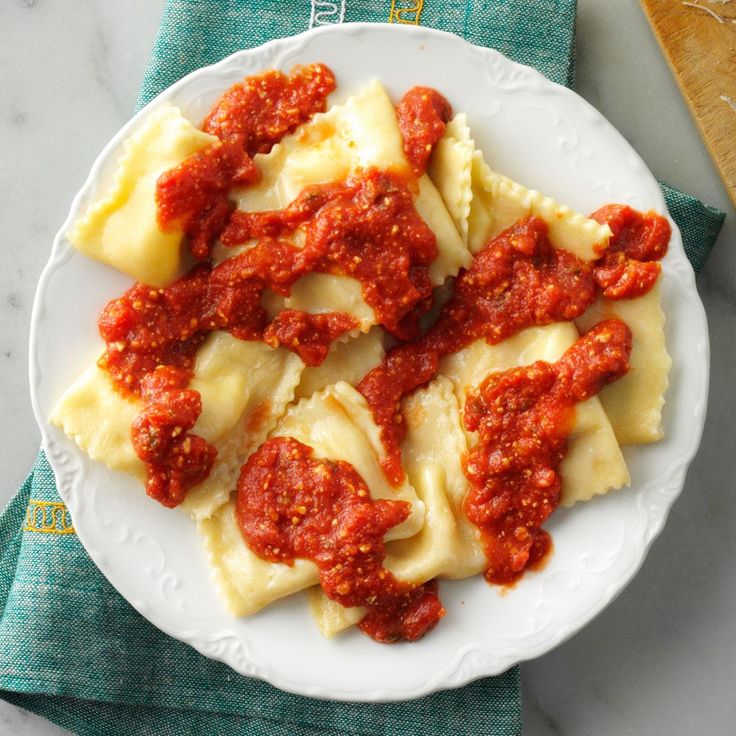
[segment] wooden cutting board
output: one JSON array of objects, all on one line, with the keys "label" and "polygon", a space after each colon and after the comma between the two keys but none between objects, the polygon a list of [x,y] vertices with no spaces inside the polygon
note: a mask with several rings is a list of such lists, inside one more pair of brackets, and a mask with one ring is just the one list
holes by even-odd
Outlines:
[{"label": "wooden cutting board", "polygon": [[686,2],[679,0],[640,0],[645,12],[695,120],[732,201],[736,207],[736,0],[728,2],[701,0]]}]

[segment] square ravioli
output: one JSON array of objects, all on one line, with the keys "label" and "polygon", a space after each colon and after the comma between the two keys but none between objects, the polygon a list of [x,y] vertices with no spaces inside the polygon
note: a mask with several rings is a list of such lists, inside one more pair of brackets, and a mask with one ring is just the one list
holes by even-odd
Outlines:
[{"label": "square ravioli", "polygon": [[[405,155],[394,107],[381,83],[373,81],[347,100],[343,105],[335,105],[274,147],[270,153],[256,156],[255,161],[263,172],[260,184],[241,189],[238,205],[243,212],[285,208],[306,186],[346,179],[350,174],[375,168],[406,174],[410,167]],[[286,308],[312,312],[340,311],[354,315],[364,331],[377,322],[373,310],[363,300],[359,284],[349,277],[318,273],[304,275],[294,286],[284,302]],[[414,202],[417,211],[436,236],[439,253],[430,268],[430,277],[436,287],[469,263],[470,255],[431,179],[426,174],[418,179]]]},{"label": "square ravioli", "polygon": [[[424,388],[418,390],[404,400],[403,411],[408,430],[402,445],[402,462],[410,481],[427,507],[425,527],[416,536],[387,544],[385,567],[402,580],[418,585],[434,578],[461,579],[482,573],[488,565],[479,530],[468,520],[463,505],[469,489],[462,462],[475,441],[473,433],[466,431],[462,419],[462,411],[467,393],[491,373],[540,360],[555,362],[577,337],[574,326],[561,324],[529,330],[497,346],[491,346],[482,339],[446,359],[440,367],[441,375]],[[568,440],[568,451],[560,467],[562,479],[562,504],[568,506],[629,483],[629,477],[625,462],[600,402],[595,397],[576,406],[575,423]],[[328,598],[318,586],[308,591],[310,610],[321,632],[330,637],[359,622],[365,613],[363,607],[347,608]]]},{"label": "square ravioli", "polygon": [[[270,437],[290,437],[313,449],[315,457],[347,462],[358,471],[374,499],[393,499],[407,502],[412,510],[405,522],[391,528],[386,535],[387,540],[413,536],[424,526],[425,506],[407,481],[396,489],[387,483],[380,466],[375,425],[363,398],[347,383],[338,383],[291,406],[273,431]],[[214,572],[215,579],[230,611],[239,616],[254,612],[276,599],[307,588],[318,582],[319,574],[316,564],[302,559],[293,565],[264,561],[249,548],[239,531],[235,517],[235,501],[230,501],[213,516],[200,522],[199,526]]]},{"label": "square ravioli", "polygon": [[182,116],[177,107],[163,104],[145,119],[138,130],[126,142],[110,188],[90,205],[80,220],[76,222],[68,236],[72,244],[84,254],[103,262],[141,282],[156,287],[168,286],[182,273],[183,263],[182,242],[184,235],[180,228],[163,231],[158,222],[155,195],[156,181],[161,174],[179,164],[189,156],[213,144],[218,139],[199,130]]},{"label": "square ravioli", "polygon": [[[202,410],[193,430],[218,449],[218,455],[210,475],[190,492],[181,507],[195,519],[206,518],[225,502],[234,488],[240,466],[251,451],[260,445],[293,398],[303,367],[299,358],[283,348],[272,348],[261,343],[238,340],[225,332],[213,332],[197,352],[191,384],[201,396]],[[131,439],[131,428],[135,417],[142,409],[142,401],[134,396],[125,396],[115,389],[107,373],[94,364],[70,387],[57,404],[50,421],[60,427],[94,460],[102,462],[113,470],[124,471],[145,482],[147,468],[135,452]]]}]

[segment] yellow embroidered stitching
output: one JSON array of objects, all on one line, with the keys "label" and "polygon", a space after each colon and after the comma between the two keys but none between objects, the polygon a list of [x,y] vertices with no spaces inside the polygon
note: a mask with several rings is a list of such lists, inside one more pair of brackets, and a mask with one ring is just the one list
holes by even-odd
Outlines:
[{"label": "yellow embroidered stitching", "polygon": [[61,535],[66,535],[75,533],[68,510],[62,502],[53,502],[30,499],[26,514],[26,520],[23,530],[33,532]]},{"label": "yellow embroidered stitching", "polygon": [[[389,18],[389,23],[397,23],[404,24],[419,25],[424,4],[424,0],[392,0],[391,8]],[[407,6],[401,4],[409,2]]]}]

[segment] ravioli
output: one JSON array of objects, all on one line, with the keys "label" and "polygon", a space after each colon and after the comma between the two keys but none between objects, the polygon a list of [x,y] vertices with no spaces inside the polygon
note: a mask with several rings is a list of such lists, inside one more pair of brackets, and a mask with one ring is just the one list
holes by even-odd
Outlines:
[{"label": "ravioli", "polygon": [[[610,229],[565,207],[491,170],[472,141],[465,114],[458,114],[448,125],[433,154],[429,171],[438,188],[459,231],[468,233],[466,241],[471,252],[477,253],[489,239],[522,217],[532,214],[545,220],[549,226],[550,240],[553,246],[566,249],[586,261],[595,260],[608,242]],[[627,323],[633,334],[633,347],[629,374],[601,391],[599,396],[620,444],[640,444],[654,442],[662,438],[661,415],[671,362],[666,350],[664,338],[664,319],[657,286],[648,294],[637,299],[612,301],[601,297],[575,322],[585,331],[602,319],[617,316]]]},{"label": "ravioli", "polygon": [[166,287],[182,273],[182,249],[183,231],[162,231],[158,225],[155,196],[156,182],[162,173],[176,166],[189,156],[215,143],[218,139],[199,130],[181,115],[179,109],[170,105],[162,105],[147,116],[139,129],[126,140],[109,190],[90,205],[67,236],[72,244],[85,255],[109,265],[139,281],[155,287]]},{"label": "ravioli", "polygon": [[131,426],[134,418],[141,408],[141,402],[134,398],[125,398],[116,391],[107,372],[93,364],[69,387],[55,406],[50,417],[50,422],[59,427],[94,461],[103,462],[109,469],[126,472],[145,484],[147,474],[145,464],[138,458],[131,441]]},{"label": "ravioli", "polygon": [[[627,484],[630,480],[627,467],[610,423],[598,397],[593,398],[576,406],[576,420],[568,440],[568,452],[560,467],[562,479],[561,504],[566,507]],[[478,386],[490,372],[506,370],[519,365],[528,365],[538,360],[554,362],[575,342],[579,335],[573,323],[556,323],[548,326],[528,329],[497,345],[490,345],[483,339],[477,340],[464,349],[443,359],[440,364],[440,373],[449,377],[454,385],[461,412],[464,408],[468,391]],[[476,440],[474,433],[467,432],[468,446],[473,447]]]},{"label": "ravioli", "polygon": [[[365,401],[352,387],[342,381],[291,406],[280,421],[271,436],[291,437],[312,448],[316,457],[346,461],[353,466],[365,482],[373,499],[387,498],[404,501],[410,504],[412,511],[405,521],[391,528],[386,535],[387,541],[416,535],[425,523],[425,506],[407,481],[397,488],[390,486],[383,475],[376,450],[377,430]],[[294,565],[266,562],[249,549],[239,532],[234,515],[235,504],[231,500],[212,517],[200,523],[199,529],[203,536],[217,583],[231,612],[238,616],[248,615],[277,599],[317,584],[319,577],[316,565],[302,561]],[[363,430],[373,425],[374,429],[368,436]]]},{"label": "ravioli", "polygon": [[320,366],[306,366],[302,372],[295,394],[296,399],[304,398],[342,380],[355,387],[365,375],[380,363],[385,353],[383,342],[383,329],[377,326],[353,339],[336,343]]},{"label": "ravioli", "polygon": [[[443,480],[443,471],[440,465],[435,462],[419,469],[411,477],[419,497],[427,508],[425,523],[420,532],[413,537],[387,543],[384,566],[400,580],[417,585],[440,576],[453,569],[463,551],[459,546],[457,526]],[[345,607],[329,598],[317,585],[309,589],[307,593],[310,611],[322,634],[331,637],[361,620],[367,610],[362,607]],[[474,572],[482,571],[482,567]]]},{"label": "ravioli", "polygon": [[273,602],[315,584],[319,577],[317,565],[308,560],[298,559],[291,565],[272,563],[257,556],[245,544],[235,516],[235,503],[231,500],[217,510],[214,515],[199,522],[198,530],[203,539],[204,547],[208,557],[214,582],[229,613],[236,617],[252,614]]},{"label": "ravioli", "polygon": [[[218,449],[209,477],[190,491],[181,506],[197,523],[215,582],[232,616],[247,616],[288,595],[304,590],[318,628],[328,637],[360,622],[367,609],[345,607],[329,599],[319,586],[318,565],[301,558],[290,564],[268,562],[250,550],[237,524],[235,491],[243,463],[269,438],[290,437],[310,447],[316,457],[349,463],[365,482],[373,499],[397,499],[410,505],[409,517],[387,531],[385,567],[401,580],[417,586],[435,578],[460,579],[484,572],[487,561],[479,529],[468,520],[463,507],[469,488],[462,461],[478,439],[461,421],[467,397],[490,373],[543,360],[554,363],[580,335],[602,319],[615,316],[626,322],[634,335],[630,373],[577,407],[566,455],[559,468],[562,479],[561,505],[570,506],[629,483],[629,474],[619,444],[654,442],[662,437],[661,414],[671,360],[666,351],[658,287],[642,298],[614,302],[600,297],[578,321],[528,329],[494,346],[482,339],[441,360],[437,377],[402,400],[406,433],[400,449],[406,478],[397,488],[389,483],[380,464],[388,459],[380,431],[364,397],[353,387],[384,358],[384,333],[356,278],[313,272],[300,277],[286,297],[268,289],[260,297],[269,321],[285,308],[315,314],[338,312],[351,314],[358,326],[335,339],[322,365],[307,367],[294,353],[255,341],[242,341],[225,332],[212,332],[197,352],[190,387],[201,395],[202,410],[192,430]],[[406,176],[417,212],[437,237],[438,256],[429,267],[435,302],[421,322],[425,330],[452,292],[452,280],[493,237],[522,218],[536,216],[547,222],[551,244],[591,263],[608,243],[611,229],[491,169],[476,146],[464,114],[455,115],[434,147],[427,174],[413,179],[393,103],[379,81],[370,82],[343,103],[317,115],[254,160],[263,175],[257,183],[230,192],[242,211],[282,210],[309,185],[342,181],[373,168]],[[125,144],[110,189],[87,209],[68,236],[78,250],[156,288],[171,284],[192,260],[183,251],[183,232],[158,227],[155,194],[157,177],[218,140],[193,127],[176,108],[165,104],[149,115]],[[61,397],[50,418],[91,458],[146,483],[146,467],[133,449],[130,427],[143,402],[117,393],[108,374],[94,364]],[[252,246],[254,240],[234,248],[214,244],[215,264]],[[304,225],[288,236],[294,246],[304,246]]]},{"label": "ravioli", "polygon": [[462,468],[462,461],[469,448],[462,426],[460,410],[452,381],[445,376],[439,376],[426,387],[418,390],[404,400],[403,409],[407,425],[407,433],[402,446],[402,461],[410,479],[419,492],[436,497],[445,496],[454,519],[454,527],[444,540],[438,537],[433,543],[448,560],[437,576],[459,579],[478,574],[486,568],[486,561],[477,527],[469,521],[463,509],[468,483]]},{"label": "ravioli", "polygon": [[351,315],[358,323],[360,332],[367,332],[377,321],[374,310],[364,301],[361,283],[357,280],[347,276],[318,273],[308,273],[300,278],[292,287],[290,295],[282,300],[283,308],[297,310],[313,314],[336,312],[342,312]]},{"label": "ravioli", "polygon": [[648,294],[634,299],[611,300],[601,297],[575,322],[582,330],[586,330],[599,321],[611,317],[618,317],[628,325],[632,333],[633,341],[629,373],[614,383],[603,388],[599,397],[613,428],[618,441],[622,445],[643,444],[659,441],[665,435],[662,426],[662,409],[664,405],[671,359],[666,349],[664,329],[665,316],[660,304],[660,287],[658,282]]},{"label": "ravioli", "polygon": [[[464,430],[460,414],[467,391],[481,383],[489,372],[502,370],[540,360],[555,361],[578,337],[573,325],[561,324],[529,330],[495,347],[481,340],[442,361],[442,375],[404,400],[403,409],[408,431],[402,445],[402,463],[412,484],[427,507],[427,520],[421,532],[416,536],[387,544],[385,566],[401,580],[418,585],[434,578],[461,579],[482,573],[488,565],[479,530],[465,515],[463,504],[469,488],[462,466],[462,459],[475,442],[474,434]],[[603,410],[595,397],[576,406],[576,421],[568,441],[568,452],[560,467],[562,479],[562,505],[568,506],[629,482],[627,467]],[[346,608],[328,598],[318,586],[307,591],[310,611],[323,636],[331,637],[360,621],[365,612],[363,608]]]},{"label": "ravioli", "polygon": [[373,498],[390,498],[408,502],[412,509],[410,516],[402,523],[391,528],[386,536],[387,540],[413,536],[421,527],[424,520],[424,506],[417,498],[413,488],[407,481],[394,488],[387,481],[379,464],[384,451],[378,428],[363,396],[343,380],[312,396],[290,407],[270,436],[286,436],[291,437],[313,448],[315,456],[336,460],[344,460],[351,463],[368,487]]},{"label": "ravioli", "polygon": [[[372,168],[408,174],[409,169],[393,104],[381,84],[374,80],[341,105],[334,106],[288,136],[267,154],[260,154],[253,158],[263,173],[260,184],[239,190],[238,207],[246,212],[285,208],[307,185],[345,180],[350,174]],[[350,277],[311,273],[300,278],[284,302],[284,307],[314,313],[336,311],[347,312],[357,319],[363,332],[376,323],[374,312],[364,301],[360,284]],[[418,213],[435,234],[439,253],[429,269],[430,279],[436,287],[470,263],[470,255],[431,179],[425,174],[419,180],[414,202]]]},{"label": "ravioli", "polygon": [[[464,578],[483,572],[487,563],[480,541],[479,531],[465,516],[462,506],[467,490],[467,481],[463,473],[461,462],[467,451],[466,439],[460,426],[459,410],[452,383],[448,378],[440,376],[424,388],[418,390],[404,400],[403,407],[408,431],[402,445],[402,462],[410,481],[427,508],[426,522],[420,533],[410,538],[387,543],[384,566],[401,580],[418,585],[437,577]],[[365,613],[362,607],[347,608],[327,597],[318,586],[307,591],[310,612],[322,634],[330,637],[359,622]]]},{"label": "ravioli", "polygon": [[307,185],[342,181],[356,171],[374,168],[409,174],[409,165],[404,155],[402,140],[393,106],[383,86],[376,80],[365,86],[343,104],[333,106],[326,112],[315,115],[312,120],[274,146],[268,154],[258,154],[253,158],[262,173],[260,184],[241,189],[238,193],[238,207],[246,211],[281,209],[291,202]]},{"label": "ravioli", "polygon": [[202,397],[202,411],[192,431],[217,447],[218,455],[214,467],[205,481],[192,489],[180,506],[195,519],[206,518],[225,502],[235,487],[240,467],[250,453],[260,446],[293,399],[304,365],[297,356],[284,348],[273,348],[260,342],[239,340],[224,332],[215,332],[210,335],[198,352],[195,363],[195,375],[190,384]]},{"label": "ravioli", "polygon": [[[611,232],[608,227],[575,212],[571,209],[492,170],[484,161],[481,152],[474,148],[464,114],[459,114],[447,127],[444,135],[433,154],[430,171],[437,181],[443,180],[441,192],[450,211],[455,213],[455,224],[461,233],[468,232],[467,242],[472,254],[480,250],[487,241],[522,218],[532,215],[540,218],[548,224],[551,244],[556,247],[568,250],[584,261],[595,260],[608,242]],[[459,192],[455,186],[463,187]]]},{"label": "ravioli", "polygon": [[[464,115],[460,114],[447,124],[445,133],[435,146],[428,169],[429,176],[440,194],[453,221],[465,244],[469,246],[469,220],[471,212],[471,203],[476,197],[473,187],[473,159],[474,147]],[[480,248],[471,248],[472,253]],[[471,242],[476,242],[475,235]]]},{"label": "ravioli", "polygon": [[[190,492],[181,507],[195,519],[205,518],[226,501],[235,486],[239,469],[249,453],[260,445],[293,398],[303,366],[300,359],[284,348],[272,348],[260,342],[241,341],[224,332],[213,332],[197,353],[191,387],[199,391],[202,401],[202,411],[192,431],[214,445],[219,453],[209,477]],[[112,469],[127,472],[145,483],[147,469],[134,450],[131,439],[131,424],[143,405],[140,399],[124,397],[115,389],[107,373],[93,364],[64,394],[52,412],[51,422],[60,427],[94,460],[102,462]]]}]

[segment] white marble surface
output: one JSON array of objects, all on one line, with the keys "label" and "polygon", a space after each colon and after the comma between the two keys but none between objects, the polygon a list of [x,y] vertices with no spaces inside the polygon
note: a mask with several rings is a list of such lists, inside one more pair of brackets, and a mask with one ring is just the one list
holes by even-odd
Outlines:
[{"label": "white marble surface", "polygon": [[[682,736],[733,733],[736,711],[733,689],[736,676],[736,571],[731,561],[736,550],[735,450],[731,425],[736,403],[734,328],[736,305],[736,218],[636,0],[579,0],[578,45],[578,91],[599,108],[631,141],[656,175],[729,212],[727,223],[698,285],[709,316],[712,347],[711,400],[703,445],[664,532],[634,582],[600,617],[565,645],[522,668],[525,735],[616,736],[627,734]],[[0,365],[2,369],[0,468],[0,507],[10,498],[32,464],[39,443],[27,392],[27,335],[34,289],[53,237],[97,153],[131,113],[158,23],[164,0],[64,0],[3,0],[0,4],[0,129],[0,217],[5,268],[0,269]],[[36,716],[0,702],[0,734],[47,736],[64,732]]]}]

